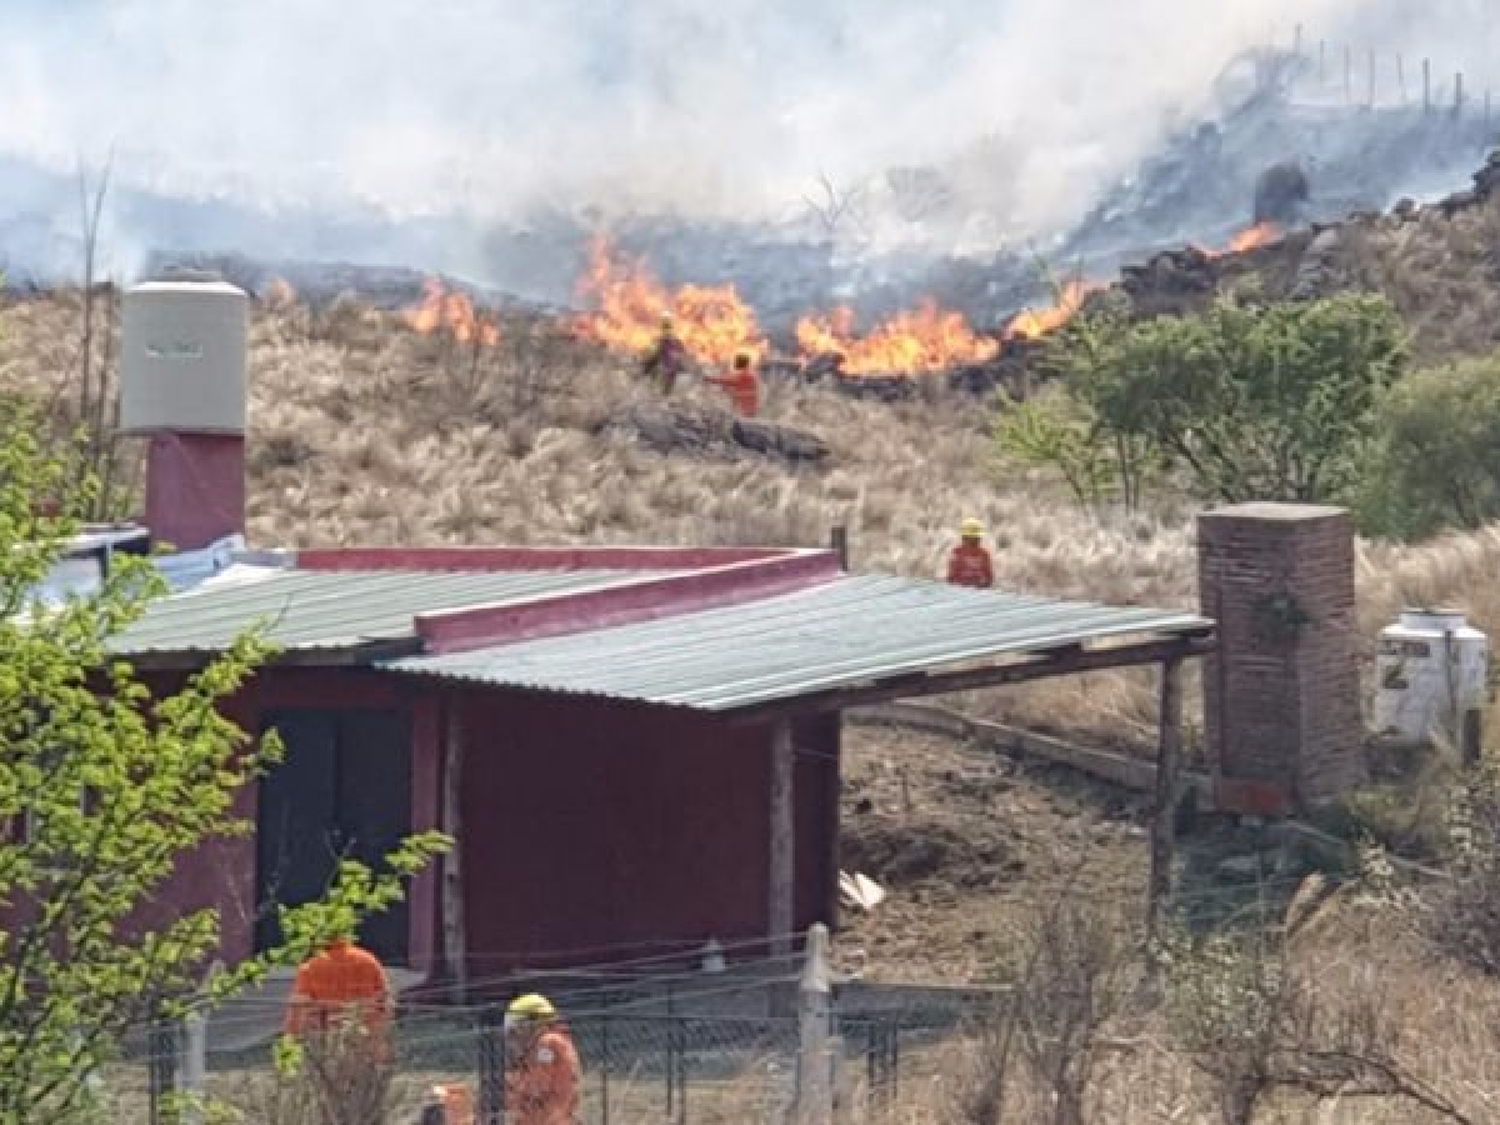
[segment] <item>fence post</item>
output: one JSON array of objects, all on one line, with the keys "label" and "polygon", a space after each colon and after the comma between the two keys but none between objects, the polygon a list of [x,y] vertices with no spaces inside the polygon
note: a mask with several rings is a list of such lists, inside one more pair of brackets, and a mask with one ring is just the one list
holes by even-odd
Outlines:
[{"label": "fence post", "polygon": [[829,961],[829,931],[824,924],[815,924],[809,932],[803,972],[799,988],[799,1052],[797,1068],[794,1120],[799,1125],[824,1125],[833,1119],[833,1098],[831,1048],[832,1031],[831,976]]},{"label": "fence post", "polygon": [[193,1010],[183,1020],[183,1039],[179,1063],[178,1082],[183,1098],[182,1125],[201,1125],[203,1118],[203,1100],[206,1090],[208,1017],[205,1011]]},{"label": "fence post", "polygon": [[479,1073],[478,1092],[478,1120],[481,1125],[504,1125],[505,1064],[504,1017],[502,1010],[490,1005],[482,1010],[479,1017],[477,1069]]},{"label": "fence post", "polygon": [[162,1125],[176,1118],[173,1103],[174,1083],[178,1059],[178,1043],[177,1024],[159,1017],[150,1026],[148,1034],[149,1068],[149,1112],[152,1125]]}]

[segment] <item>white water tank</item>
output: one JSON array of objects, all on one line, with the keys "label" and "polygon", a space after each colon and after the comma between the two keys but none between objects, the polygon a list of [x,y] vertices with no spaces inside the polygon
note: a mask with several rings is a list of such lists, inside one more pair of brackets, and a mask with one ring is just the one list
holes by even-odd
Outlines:
[{"label": "white water tank", "polygon": [[1377,733],[1413,742],[1443,739],[1457,744],[1465,711],[1485,706],[1488,697],[1489,642],[1485,634],[1469,626],[1462,611],[1432,609],[1403,611],[1398,621],[1381,631],[1378,648],[1375,717]]},{"label": "white water tank", "polygon": [[248,297],[243,291],[211,274],[179,273],[135,286],[123,295],[120,381],[121,429],[129,433],[158,432],[240,434],[245,430],[248,333]]}]

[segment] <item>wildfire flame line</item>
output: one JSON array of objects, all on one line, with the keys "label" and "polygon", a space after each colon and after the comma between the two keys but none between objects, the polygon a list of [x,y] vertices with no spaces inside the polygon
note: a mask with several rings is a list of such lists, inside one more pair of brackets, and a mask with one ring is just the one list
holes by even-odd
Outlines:
[{"label": "wildfire flame line", "polygon": [[1198,246],[1193,247],[1210,259],[1216,259],[1230,255],[1244,253],[1279,241],[1285,233],[1277,223],[1266,221],[1242,231],[1233,237],[1223,250],[1213,250]]},{"label": "wildfire flame line", "polygon": [[1089,294],[1101,288],[1100,284],[1079,279],[1074,279],[1067,282],[1061,287],[1056,304],[1045,308],[1024,310],[1011,319],[1002,332],[1002,338],[1009,342],[1038,340],[1065,326],[1080,310]]},{"label": "wildfire flame line", "polygon": [[478,313],[468,295],[458,291],[448,291],[439,279],[428,279],[424,284],[424,298],[421,305],[404,313],[403,317],[408,326],[420,334],[426,335],[445,330],[461,343],[476,342],[485,346],[499,345],[501,336],[499,327],[489,315]]},{"label": "wildfire flame line", "polygon": [[739,296],[733,284],[712,286],[686,285],[671,290],[662,284],[639,262],[621,262],[613,259],[608,241],[600,237],[591,244],[587,269],[579,284],[579,295],[598,309],[579,318],[576,328],[579,335],[614,350],[640,354],[649,350],[659,337],[662,314],[672,313],[676,333],[690,355],[706,364],[728,366],[741,351],[759,360],[768,350],[753,311]]},{"label": "wildfire flame line", "polygon": [[795,328],[799,348],[809,357],[832,354],[841,356],[840,370],[847,375],[929,374],[965,364],[984,362],[998,354],[1000,343],[996,339],[976,334],[960,313],[941,310],[933,301],[925,301],[916,309],[895,314],[862,336],[856,334],[854,312],[843,306],[826,315],[814,314],[802,317]]}]

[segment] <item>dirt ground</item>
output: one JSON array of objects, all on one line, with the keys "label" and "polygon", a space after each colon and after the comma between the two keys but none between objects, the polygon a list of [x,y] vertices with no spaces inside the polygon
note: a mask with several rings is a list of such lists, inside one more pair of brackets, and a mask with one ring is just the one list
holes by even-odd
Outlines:
[{"label": "dirt ground", "polygon": [[867,875],[885,887],[889,897],[871,912],[845,905],[836,946],[841,966],[881,981],[959,982],[983,979],[1005,933],[1007,919],[1026,907],[1061,892],[1116,899],[1128,905],[1144,898],[1148,859],[1145,802],[1063,770],[1024,763],[946,736],[850,722],[845,727],[840,867]]}]

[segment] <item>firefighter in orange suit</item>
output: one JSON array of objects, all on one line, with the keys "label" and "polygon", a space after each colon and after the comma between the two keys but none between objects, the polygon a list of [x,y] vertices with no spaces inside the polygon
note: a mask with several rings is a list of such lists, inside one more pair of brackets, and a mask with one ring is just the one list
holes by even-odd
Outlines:
[{"label": "firefighter in orange suit", "polygon": [[532,994],[519,997],[508,1006],[505,1019],[507,1061],[506,1068],[505,1119],[508,1125],[574,1125],[580,1118],[582,1078],[581,1067],[576,1047],[552,1004],[543,996]]},{"label": "firefighter in orange suit", "polygon": [[284,1030],[287,1035],[304,1039],[353,1026],[361,1027],[377,1057],[382,1060],[388,1059],[392,1001],[390,985],[382,963],[370,952],[358,946],[346,935],[338,935],[322,951],[300,965],[286,1012]]},{"label": "firefighter in orange suit", "polygon": [[982,544],[983,528],[977,519],[967,518],[961,524],[961,543],[951,551],[947,573],[947,581],[952,584],[976,588],[991,588],[994,583],[992,559],[989,550]]},{"label": "firefighter in orange suit", "polygon": [[751,355],[742,351],[735,356],[732,371],[728,375],[706,377],[707,382],[724,388],[728,391],[735,410],[741,417],[752,418],[757,415],[761,404],[761,389],[759,377],[752,364]]}]

